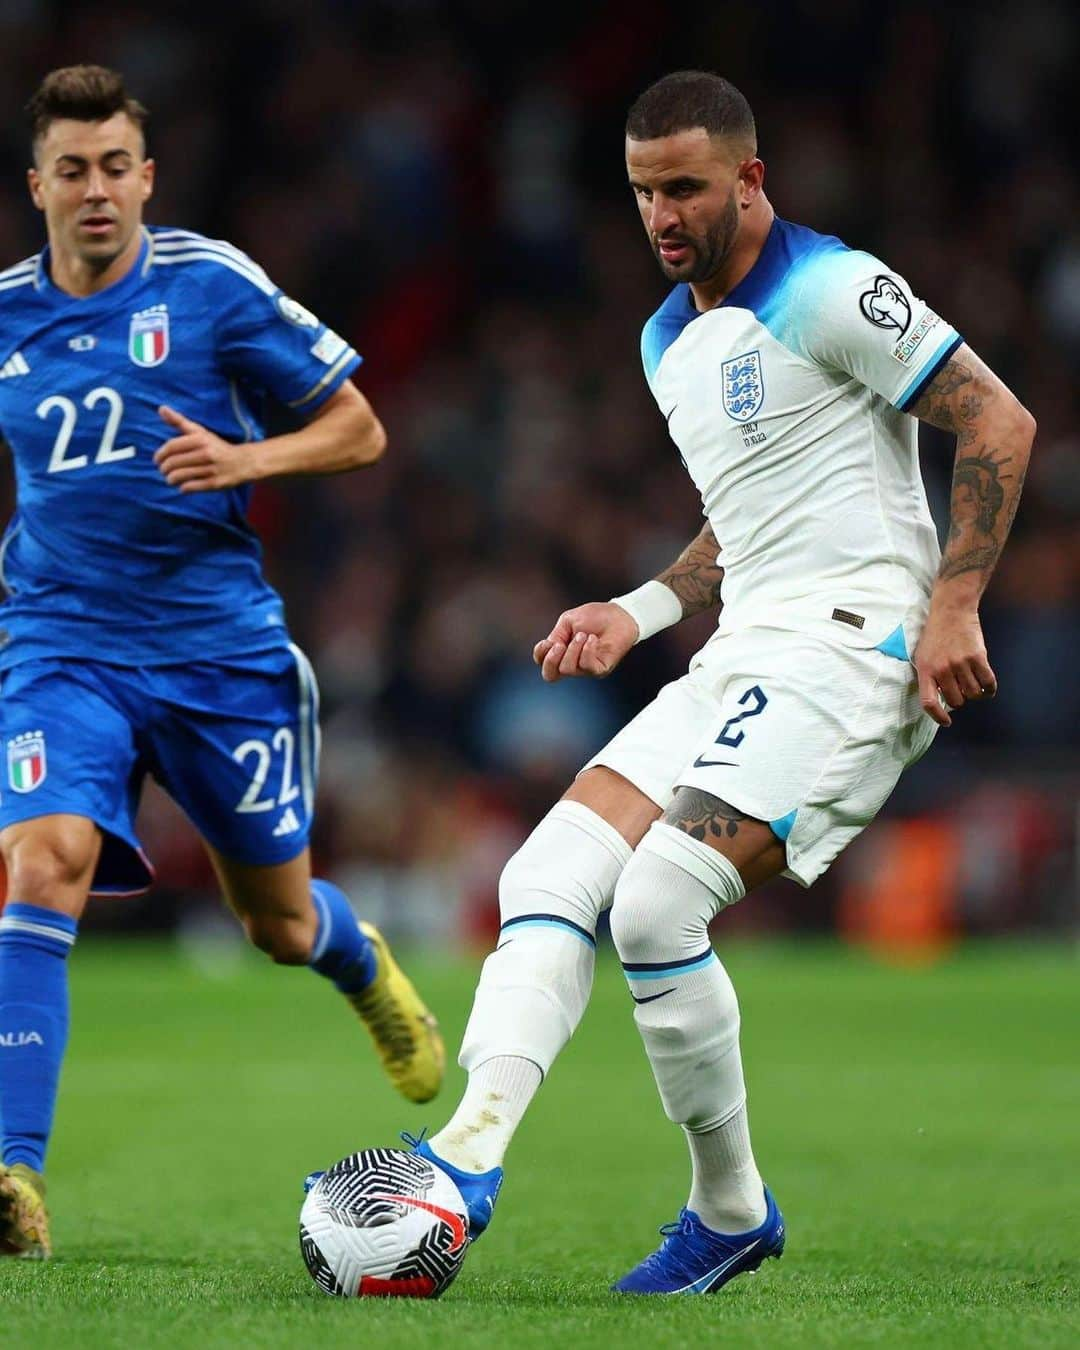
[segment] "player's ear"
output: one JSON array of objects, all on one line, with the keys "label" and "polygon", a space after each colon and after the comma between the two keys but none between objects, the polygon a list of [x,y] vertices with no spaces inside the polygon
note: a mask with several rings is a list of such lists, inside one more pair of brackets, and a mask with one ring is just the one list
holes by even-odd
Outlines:
[{"label": "player's ear", "polygon": [[42,192],[41,177],[36,167],[32,167],[27,170],[27,181],[30,195],[34,205],[39,210],[44,210],[44,202]]},{"label": "player's ear", "polygon": [[743,209],[747,209],[760,194],[763,188],[764,174],[765,170],[763,162],[755,156],[741,161],[738,170],[738,180],[740,204]]},{"label": "player's ear", "polygon": [[144,203],[150,199],[153,193],[156,165],[152,157],[143,161],[142,170],[142,199]]}]

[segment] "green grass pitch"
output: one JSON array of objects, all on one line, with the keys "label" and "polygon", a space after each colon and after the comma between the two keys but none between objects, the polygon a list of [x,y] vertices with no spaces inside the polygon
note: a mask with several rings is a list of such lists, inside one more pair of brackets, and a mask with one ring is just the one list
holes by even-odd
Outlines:
[{"label": "green grass pitch", "polygon": [[[276,970],[251,955],[224,976],[203,975],[173,948],[85,941],[72,957],[73,1033],[49,1171],[57,1259],[48,1265],[0,1262],[0,1344],[15,1350],[181,1347],[569,1347],[721,1345],[727,1347],[1060,1347],[1080,1345],[1080,972],[1076,952],[1007,945],[971,948],[930,969],[896,970],[832,946],[735,946],[723,953],[740,991],[756,1152],[789,1220],[788,1254],[711,1298],[636,1301],[610,1295],[607,1284],[647,1251],[685,1198],[687,1166],[681,1134],[662,1117],[616,963],[601,958],[591,1012],[519,1131],[495,1222],[441,1302],[329,1300],[311,1284],[297,1251],[296,1226],[303,1174],[364,1145],[395,1142],[398,1129],[441,1124],[463,1079],[455,1067],[441,1101],[420,1110],[399,1102],[377,1071],[362,1033],[332,992],[305,971]],[[440,1013],[452,1049],[463,1025],[478,964],[422,957],[409,964]]]}]

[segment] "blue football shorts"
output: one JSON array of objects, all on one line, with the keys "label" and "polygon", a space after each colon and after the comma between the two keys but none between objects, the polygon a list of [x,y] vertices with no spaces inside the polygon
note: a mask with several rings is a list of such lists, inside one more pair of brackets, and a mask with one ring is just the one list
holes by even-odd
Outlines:
[{"label": "blue football shorts", "polygon": [[135,832],[135,817],[145,774],[150,773],[186,813],[204,839],[227,858],[246,864],[270,865],[294,858],[308,845],[319,754],[318,691],[310,663],[292,644],[247,658],[141,668],[70,659],[35,659],[15,666],[0,676],[0,723],[6,759],[0,791],[0,828],[49,813],[70,813],[91,818],[104,832],[104,844],[92,887],[94,894],[124,895],[146,890],[154,875]]}]

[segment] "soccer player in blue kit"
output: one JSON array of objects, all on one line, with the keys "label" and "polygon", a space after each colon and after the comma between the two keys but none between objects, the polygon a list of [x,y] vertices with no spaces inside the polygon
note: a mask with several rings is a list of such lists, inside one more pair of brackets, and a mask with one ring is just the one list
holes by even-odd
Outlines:
[{"label": "soccer player in blue kit", "polygon": [[[205,842],[223,892],[253,942],[279,963],[308,966],[334,983],[366,1023],[391,1082],[412,1101],[428,1101],[440,1087],[444,1056],[437,1025],[374,928],[358,923],[343,892],[312,875],[308,844],[318,755],[317,690],[308,660],[290,641],[279,597],[261,576],[259,543],[244,516],[252,481],[280,474],[344,472],[375,462],[385,447],[384,428],[350,378],[361,360],[347,343],[286,295],[239,249],[192,232],[142,225],[156,170],[144,147],[145,109],[127,96],[120,75],[97,66],[77,66],[49,73],[29,104],[34,144],[29,192],[45,219],[48,243],[41,253],[0,273],[0,429],[14,456],[18,507],[0,547],[0,573],[8,596],[0,608],[0,726],[6,759],[0,804],[0,842],[10,898],[0,914],[0,1252],[41,1258],[51,1254],[42,1174],[69,1023],[66,963],[89,894],[135,894],[153,879],[132,825],[142,780],[151,773],[189,815]],[[262,405],[267,395],[298,411],[301,429],[264,440]]]}]

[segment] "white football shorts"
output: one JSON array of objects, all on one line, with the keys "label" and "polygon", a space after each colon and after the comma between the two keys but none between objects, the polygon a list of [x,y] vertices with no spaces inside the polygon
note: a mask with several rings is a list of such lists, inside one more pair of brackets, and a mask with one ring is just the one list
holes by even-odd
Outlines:
[{"label": "white football shorts", "polygon": [[750,628],[713,638],[694,656],[687,674],[669,684],[582,769],[604,766],[616,771],[666,811],[678,786],[697,787],[770,826],[786,844],[787,876],[808,887],[875,816],[895,786],[901,772],[928,750],[938,726],[921,708],[916,673],[910,661],[872,649],[855,649],[795,631]]}]

